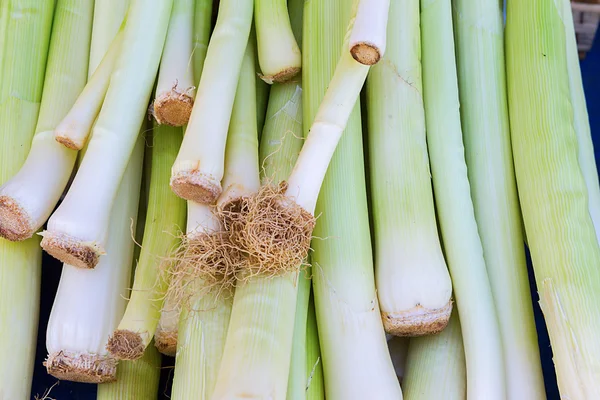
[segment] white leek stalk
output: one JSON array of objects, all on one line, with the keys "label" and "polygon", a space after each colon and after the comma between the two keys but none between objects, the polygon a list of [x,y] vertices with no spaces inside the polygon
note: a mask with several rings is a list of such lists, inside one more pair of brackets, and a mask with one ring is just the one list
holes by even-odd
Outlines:
[{"label": "white leek stalk", "polygon": [[104,58],[122,24],[122,22],[130,6],[131,0],[102,0],[95,1],[93,17],[92,34],[90,50],[88,74],[88,78],[91,78],[98,66]]},{"label": "white leek stalk", "polygon": [[506,393],[502,344],[495,307],[474,212],[465,160],[459,108],[459,97],[453,35],[451,0],[421,0],[422,66],[427,139],[435,198],[445,256],[450,271],[463,334],[467,369],[467,397],[474,399],[506,399]]},{"label": "white leek stalk", "polygon": [[523,239],[522,222],[518,199],[511,146],[506,88],[504,45],[504,35],[501,4],[494,0],[454,0],[453,7],[457,53],[457,67],[465,154],[472,199],[500,329],[504,362],[506,394],[509,399],[541,400],[546,398],[529,284]]},{"label": "white leek stalk", "polygon": [[220,195],[222,190],[221,186],[224,170],[224,162],[228,128],[231,116],[242,61],[247,44],[252,22],[253,0],[222,0],[219,5],[217,22],[211,37],[193,109],[179,153],[172,169],[171,186],[175,193],[183,198],[205,204],[213,204]]},{"label": "white leek stalk", "polygon": [[0,187],[0,236],[13,241],[28,239],[44,224],[54,209],[67,184],[75,163],[77,153],[65,148],[54,140],[54,130],[62,118],[72,106],[86,82],[93,7],[93,0],[76,1],[72,0],[61,0],[57,5],[53,32],[49,52],[43,91],[44,95],[34,137],[28,157],[18,173]]},{"label": "white leek stalk", "polygon": [[104,100],[109,84],[111,75],[121,48],[123,33],[121,29],[116,35],[104,58],[90,78],[85,87],[67,114],[58,125],[54,131],[55,140],[68,148],[76,150],[81,150],[87,142],[88,137]]},{"label": "white leek stalk", "polygon": [[[374,65],[383,57],[386,47],[386,29],[390,4],[390,0],[360,0],[359,7],[350,38],[350,51],[355,60],[366,65]],[[397,21],[392,20],[394,24]]]},{"label": "white leek stalk", "polygon": [[151,166],[146,177],[150,180],[148,205],[140,257],[136,268],[133,286],[125,314],[111,338],[108,349],[116,358],[133,360],[141,357],[154,335],[159,319],[167,284],[168,282],[161,275],[161,267],[170,253],[179,242],[178,231],[184,227],[186,212],[185,201],[174,195],[169,186],[170,168],[175,158],[182,139],[181,129],[155,124],[150,143],[148,156],[151,157]]},{"label": "white leek stalk", "polygon": [[562,0],[564,11],[562,18],[564,24],[566,37],[566,50],[567,66],[569,78],[569,87],[571,95],[571,101],[573,108],[574,128],[577,136],[579,153],[578,158],[579,163],[586,185],[588,193],[588,205],[591,218],[599,241],[600,241],[600,189],[597,166],[595,158],[594,149],[585,96],[583,88],[577,42],[575,32],[571,2],[567,0]]},{"label": "white leek stalk", "polygon": [[406,357],[405,372],[402,382],[402,386],[405,400],[464,400],[468,398],[467,393],[467,376],[465,364],[465,355],[461,333],[460,322],[456,310],[454,310],[446,329],[439,334],[421,337],[411,338]]},{"label": "white leek stalk", "polygon": [[[326,398],[331,400],[346,399],[368,399],[375,395],[380,399],[403,399],[389,354],[375,289],[364,172],[360,110],[358,96],[369,68],[355,61],[348,50],[348,41],[343,40],[347,25],[353,16],[350,2],[343,0],[305,2],[303,38],[303,98],[304,132],[308,135],[297,164],[316,170],[303,184],[302,191],[290,178],[289,187],[298,193],[297,202],[308,210],[313,210],[320,185],[331,156],[333,156],[323,183],[316,212],[320,216],[313,235],[327,239],[312,241],[313,286],[325,384]],[[322,140],[326,143],[314,142],[321,150],[310,159],[304,157],[314,140]],[[313,135],[322,127],[330,127],[320,139]],[[345,131],[334,154],[335,145],[345,127]],[[327,109],[331,104],[340,105],[332,109]],[[332,125],[319,124],[333,121]],[[307,187],[312,182],[316,187]],[[339,85],[345,89],[337,91]]]},{"label": "white leek stalk", "polygon": [[[0,60],[11,60],[0,64],[0,162],[0,185],[16,173],[25,161],[31,143],[39,113],[55,2],[51,0],[37,0],[23,1],[5,0],[0,3]],[[18,243],[13,243],[0,238],[0,339],[0,349],[4,355],[0,362],[0,375],[5,379],[0,386],[0,400],[29,399],[34,367],[38,320],[41,267],[41,252],[38,239],[34,238]]]},{"label": "white leek stalk", "polygon": [[59,285],[50,316],[46,334],[46,342],[48,357],[45,363],[48,373],[60,379],[94,383],[110,382],[116,379],[117,360],[108,353],[106,347],[110,334],[114,331],[124,312],[133,262],[134,242],[131,236],[132,223],[135,231],[140,192],[144,147],[143,137],[139,137],[123,178],[119,186],[117,198],[112,209],[110,220],[110,232],[107,248],[109,252],[93,270],[82,269],[64,264]]},{"label": "white leek stalk", "polygon": [[255,0],[255,16],[254,20],[256,29],[258,56],[262,79],[269,84],[276,82],[281,83],[290,80],[301,71],[302,55],[293,33],[288,10],[287,0]]},{"label": "white leek stalk", "polygon": [[116,382],[100,384],[97,391],[97,400],[125,400],[156,399],[158,393],[160,376],[161,358],[160,354],[153,345],[146,348],[143,356],[139,360],[131,361],[124,361],[119,364],[117,370],[117,378]]},{"label": "white leek stalk", "polygon": [[113,72],[105,100],[92,133],[87,150],[72,184],[62,203],[49,219],[47,229],[43,234],[42,247],[55,258],[76,267],[89,269],[95,267],[101,256],[105,254],[109,217],[118,187],[139,134],[139,126],[145,115],[165,39],[172,0],[132,0],[126,23],[121,51]]},{"label": "white leek stalk", "polygon": [[156,92],[156,97],[153,104],[153,114],[159,124],[164,124],[174,126],[182,126],[187,124],[193,106],[195,91],[193,61],[192,56],[193,50],[194,0],[174,0],[170,18],[169,26],[163,51],[159,71]]},{"label": "white leek stalk", "polygon": [[579,138],[576,130],[572,92],[569,69],[567,43],[564,21],[566,8],[561,1],[545,0],[532,0],[525,2],[509,2],[507,10],[506,43],[509,114],[518,191],[542,309],[550,338],[560,394],[563,399],[600,399],[600,355],[598,297],[600,290],[600,248],[590,211],[588,190],[582,169]]},{"label": "white leek stalk", "polygon": [[421,77],[419,0],[398,0],[391,3],[389,16],[387,50],[384,61],[373,67],[368,79],[367,92],[369,154],[377,288],[384,326],[388,333],[401,336],[415,336],[436,333],[445,328],[452,310],[452,285],[441,247],[436,220],[426,139]]}]

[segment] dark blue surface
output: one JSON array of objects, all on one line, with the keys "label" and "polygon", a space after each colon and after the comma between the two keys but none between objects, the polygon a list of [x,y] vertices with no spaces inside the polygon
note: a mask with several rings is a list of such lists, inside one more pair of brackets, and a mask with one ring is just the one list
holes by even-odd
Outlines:
[{"label": "dark blue surface", "polygon": [[[47,375],[42,363],[46,357],[45,336],[47,322],[61,273],[61,265],[45,254],[43,262],[40,320],[35,370],[34,380],[32,388],[32,396],[41,395],[58,380]],[[596,159],[600,159],[600,37],[591,51],[581,65],[593,139],[595,146]],[[532,271],[529,263],[529,271],[536,321],[538,329],[540,349],[548,400],[559,400],[559,395],[552,360],[552,353],[542,314],[538,305],[538,298]],[[91,400],[96,398],[96,385],[84,384],[62,381],[59,385],[53,388],[50,397],[60,400]],[[173,359],[163,358],[163,370],[159,399],[167,399],[168,389],[165,382],[172,371]]]}]

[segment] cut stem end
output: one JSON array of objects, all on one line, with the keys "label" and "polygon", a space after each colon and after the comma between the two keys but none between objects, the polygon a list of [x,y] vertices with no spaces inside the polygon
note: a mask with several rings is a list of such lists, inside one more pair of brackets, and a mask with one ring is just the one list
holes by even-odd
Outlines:
[{"label": "cut stem end", "polygon": [[23,207],[20,206],[13,198],[5,196],[0,196],[0,237],[4,238],[10,241],[21,241],[32,237],[35,231],[33,225],[33,221]]},{"label": "cut stem end", "polygon": [[70,149],[79,151],[83,149],[85,143],[80,141],[76,141],[72,138],[63,134],[59,134],[58,131],[55,135],[55,140],[59,143]]},{"label": "cut stem end", "polygon": [[158,329],[155,334],[154,339],[155,346],[161,354],[172,357],[176,355],[177,348],[178,332],[176,331],[165,331]]},{"label": "cut stem end", "polygon": [[273,75],[260,75],[261,79],[268,84],[279,83],[284,83],[289,81],[297,75],[298,75],[302,68],[296,67],[289,67]]},{"label": "cut stem end", "polygon": [[91,269],[95,268],[99,261],[100,256],[104,253],[100,247],[92,243],[86,243],[81,241],[77,238],[64,234],[45,231],[42,234],[43,238],[41,242],[41,247],[50,255],[66,264],[79,268],[86,269]]},{"label": "cut stem end", "polygon": [[364,65],[374,65],[380,61],[381,57],[381,53],[378,47],[372,44],[364,42],[362,42],[354,45],[350,50],[352,57],[358,62]]},{"label": "cut stem end", "polygon": [[120,360],[136,360],[142,357],[145,350],[145,346],[141,334],[127,330],[116,330],[111,337],[110,337],[106,348],[114,357]]},{"label": "cut stem end", "polygon": [[448,324],[451,314],[453,306],[452,299],[444,306],[437,309],[429,309],[419,305],[409,310],[398,313],[388,313],[382,312],[382,318],[386,332],[395,336],[408,336],[412,337],[436,334],[444,330]]},{"label": "cut stem end", "polygon": [[211,176],[204,174],[197,170],[184,170],[172,175],[170,184],[172,189],[175,194],[184,199],[196,202],[202,204],[214,204],[221,193],[222,189],[219,181],[218,181]]},{"label": "cut stem end", "polygon": [[193,97],[184,92],[177,91],[176,89],[173,89],[168,92],[163,93],[156,98],[153,105],[154,115],[155,118],[158,123],[176,127],[180,127],[188,123],[192,110],[194,102]]},{"label": "cut stem end", "polygon": [[64,351],[59,351],[48,355],[47,360],[43,363],[49,374],[59,379],[85,383],[104,383],[116,381],[117,361],[110,356],[104,356],[89,354],[81,354]]}]

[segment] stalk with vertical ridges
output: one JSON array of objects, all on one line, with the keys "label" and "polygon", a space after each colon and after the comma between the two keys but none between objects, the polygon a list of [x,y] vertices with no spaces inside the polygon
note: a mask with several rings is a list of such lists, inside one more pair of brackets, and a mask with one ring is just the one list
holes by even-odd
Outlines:
[{"label": "stalk with vertical ridges", "polygon": [[113,40],[120,28],[123,20],[130,6],[131,0],[103,0],[99,1],[95,1],[93,16],[91,45],[90,50],[88,74],[88,78],[91,77],[105,56]]}]

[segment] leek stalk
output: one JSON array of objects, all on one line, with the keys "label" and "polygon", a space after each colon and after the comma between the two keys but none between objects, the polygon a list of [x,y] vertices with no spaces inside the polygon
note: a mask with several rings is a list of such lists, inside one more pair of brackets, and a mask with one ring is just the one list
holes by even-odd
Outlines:
[{"label": "leek stalk", "polygon": [[522,222],[517,193],[509,128],[504,55],[504,37],[501,5],[495,0],[455,0],[453,4],[454,28],[457,53],[457,65],[465,155],[474,209],[501,334],[505,373],[507,398],[533,400],[546,398],[529,284],[523,239]]},{"label": "leek stalk", "polygon": [[231,116],[240,71],[252,24],[253,0],[222,0],[219,5],[218,18],[210,40],[192,112],[180,150],[172,169],[171,186],[174,192],[182,198],[204,204],[213,204],[222,192],[221,183],[224,172],[224,162],[228,128]]},{"label": "leek stalk", "polygon": [[107,248],[110,252],[101,261],[95,269],[87,270],[71,266],[67,264],[63,265],[61,277],[49,320],[46,335],[48,357],[45,363],[48,373],[60,379],[93,383],[111,382],[115,380],[117,361],[106,349],[109,337],[123,316],[133,261],[134,243],[130,232],[135,230],[139,202],[144,148],[144,140],[140,135],[119,187],[118,193],[110,218],[110,232]]},{"label": "leek stalk", "polygon": [[46,221],[54,209],[67,184],[75,163],[77,153],[61,145],[54,140],[54,129],[72,106],[86,83],[93,7],[94,1],[61,0],[57,5],[53,32],[48,57],[48,63],[43,92],[46,100],[42,102],[34,136],[27,159],[17,174],[5,183],[0,190],[0,235],[9,240],[16,241],[30,238]]},{"label": "leek stalk", "polygon": [[[340,127],[346,129],[336,149],[327,154],[332,159],[326,174],[309,178],[316,184],[321,184],[319,177],[325,176],[316,211],[319,216],[314,235],[326,240],[313,240],[311,260],[313,265],[313,285],[327,399],[370,399],[375,393],[378,399],[401,399],[402,395],[389,354],[378,305],[373,272],[362,148],[362,137],[358,96],[362,83],[359,78],[345,76],[341,82],[335,79],[350,65],[364,81],[369,68],[355,61],[348,50],[348,42],[343,40],[345,29],[352,16],[350,2],[342,0],[305,1],[303,40],[303,115],[305,136],[310,132],[300,155],[299,163],[313,138],[315,126],[311,126],[312,121],[322,121],[322,109],[332,98],[328,95],[339,84],[344,84],[348,90],[356,78],[356,86],[344,94],[344,101],[334,100],[344,105],[343,115],[336,109],[336,122],[340,119],[344,122]],[[310,194],[312,201],[316,201],[318,190],[303,187],[299,194]],[[327,158],[321,154],[310,163],[321,172],[320,163]],[[311,203],[301,202],[296,198],[297,202],[312,211]],[[290,179],[290,188],[295,187]]]},{"label": "leek stalk", "polygon": [[145,115],[165,39],[172,0],[132,0],[127,19],[121,51],[111,78],[108,90],[85,154],[74,180],[62,203],[49,219],[47,229],[43,234],[41,245],[48,253],[62,261],[79,268],[94,268],[101,256],[105,254],[109,217],[118,187],[139,134],[139,126]]},{"label": "leek stalk", "polygon": [[92,34],[89,59],[88,77],[91,78],[98,66],[104,58],[113,40],[120,28],[123,20],[130,6],[131,0],[102,0],[95,2],[93,15]]},{"label": "leek stalk", "polygon": [[373,67],[367,84],[368,133],[372,207],[376,269],[376,281],[383,322],[387,333],[400,336],[417,336],[440,332],[447,325],[452,309],[452,284],[442,251],[437,227],[426,139],[421,77],[419,0],[398,0],[391,3],[389,15],[387,51],[383,61]]},{"label": "leek stalk", "polygon": [[[39,113],[55,2],[51,0],[38,0],[22,1],[7,0],[0,2],[0,129],[2,133],[0,140],[0,185],[20,169],[29,151]],[[0,338],[0,348],[4,355],[0,363],[0,373],[5,379],[0,387],[0,400],[27,399],[30,395],[34,363],[37,333],[41,271],[41,252],[38,239],[34,238],[18,243],[13,243],[0,238]]]},{"label": "leek stalk", "polygon": [[542,309],[550,338],[560,394],[565,399],[600,399],[600,344],[596,337],[600,327],[597,296],[600,291],[600,249],[589,207],[589,197],[580,157],[580,146],[573,104],[569,72],[567,42],[564,22],[565,10],[563,3],[550,0],[532,0],[527,2],[509,1],[507,11],[506,40],[507,74],[510,126],[512,133],[512,145],[519,196]]},{"label": "leek stalk", "polygon": [[153,104],[153,113],[156,120],[159,124],[166,124],[172,126],[182,126],[187,124],[192,109],[195,93],[194,73],[192,56],[193,50],[193,37],[195,0],[173,0],[173,4],[167,34],[160,65],[156,90],[156,97]]},{"label": "leek stalk", "polygon": [[422,67],[427,139],[435,198],[445,256],[450,271],[463,334],[467,369],[467,397],[475,399],[506,399],[506,391],[501,337],[493,298],[474,212],[465,160],[459,108],[459,94],[454,47],[451,4],[450,0],[421,0]]},{"label": "leek stalk", "polygon": [[454,310],[446,329],[439,334],[414,338],[410,339],[406,359],[405,374],[402,380],[403,392],[406,400],[430,400],[434,399],[455,400],[464,400],[468,398],[467,393],[467,373],[465,363],[465,355],[461,333],[461,329],[457,311]]},{"label": "leek stalk", "polygon": [[182,129],[155,124],[148,155],[151,159],[149,177],[150,181],[148,207],[140,258],[136,268],[133,288],[124,316],[109,342],[109,350],[117,359],[137,359],[143,356],[145,350],[154,336],[159,319],[166,288],[168,282],[161,275],[161,266],[178,243],[178,231],[184,227],[186,212],[185,201],[174,195],[168,184],[170,169],[182,140]]}]

